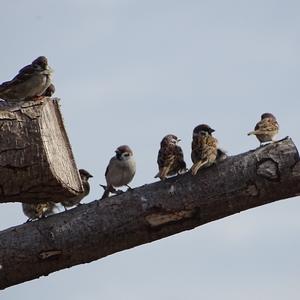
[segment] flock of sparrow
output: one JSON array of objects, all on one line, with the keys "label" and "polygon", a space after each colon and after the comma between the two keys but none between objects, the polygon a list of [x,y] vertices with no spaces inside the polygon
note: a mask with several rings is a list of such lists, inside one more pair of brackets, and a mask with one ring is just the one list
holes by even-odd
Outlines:
[{"label": "flock of sparrow", "polygon": [[[5,82],[0,85],[0,98],[8,102],[13,101],[36,100],[45,97],[51,97],[55,91],[54,85],[51,82],[52,70],[49,65],[46,57],[40,56],[30,64],[21,69],[17,75],[10,81]],[[218,147],[218,140],[212,135],[215,130],[206,124],[202,124],[195,127],[193,132],[191,157],[193,164],[190,169],[191,175],[196,175],[200,169],[209,167],[214,164],[227,158],[226,153]],[[105,173],[106,185],[100,185],[105,189],[101,199],[108,197],[110,193],[117,194],[123,192],[115,189],[126,185],[130,189],[129,184],[132,180],[136,171],[136,165],[132,151],[128,145],[122,145],[116,149],[115,154],[110,160]],[[183,151],[179,145],[180,139],[176,136],[172,134],[168,134],[161,141],[157,160],[159,172],[155,177],[164,180],[171,176],[183,174],[188,171],[184,158]],[[256,125],[253,131],[249,132],[248,135],[255,135],[261,144],[267,142],[272,142],[274,137],[278,132],[279,126],[273,114],[269,113],[263,113],[261,119]],[[47,216],[54,213],[57,204],[53,202],[48,203],[30,204],[22,203],[23,212],[27,216],[29,221]],[[79,171],[83,186],[83,192],[75,197],[61,201],[62,206],[66,209],[80,204],[81,200],[89,194],[90,188],[88,180],[93,177],[87,170],[81,169]]]}]

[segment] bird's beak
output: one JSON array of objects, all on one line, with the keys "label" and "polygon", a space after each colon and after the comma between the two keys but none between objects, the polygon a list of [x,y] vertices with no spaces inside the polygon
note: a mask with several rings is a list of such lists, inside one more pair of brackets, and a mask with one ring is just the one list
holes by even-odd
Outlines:
[{"label": "bird's beak", "polygon": [[210,129],[211,134],[212,133],[216,131],[214,129]]},{"label": "bird's beak", "polygon": [[181,139],[179,137],[177,140],[177,143],[181,141]]}]

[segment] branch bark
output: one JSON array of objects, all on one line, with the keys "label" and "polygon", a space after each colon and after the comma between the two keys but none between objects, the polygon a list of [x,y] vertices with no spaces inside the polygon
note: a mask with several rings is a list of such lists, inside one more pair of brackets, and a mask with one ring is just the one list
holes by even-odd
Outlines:
[{"label": "branch bark", "polygon": [[51,201],[58,202],[62,199],[75,196],[83,192],[81,180],[77,170],[67,135],[65,131],[63,122],[59,107],[58,99],[44,98],[43,100],[35,101],[25,101],[12,103],[0,102],[0,202],[11,202],[18,201],[36,203]]},{"label": "branch bark", "polygon": [[121,195],[83,205],[71,210],[37,221],[10,228],[0,233],[0,288],[3,289],[16,284],[37,278],[55,271],[95,260],[120,251],[169,236],[224,217],[258,206],[282,199],[289,198],[300,194],[300,165],[298,152],[291,138],[287,139],[232,157],[216,165],[201,171],[194,177],[189,174],[178,176],[162,182],[158,182],[143,186],[127,192]]}]

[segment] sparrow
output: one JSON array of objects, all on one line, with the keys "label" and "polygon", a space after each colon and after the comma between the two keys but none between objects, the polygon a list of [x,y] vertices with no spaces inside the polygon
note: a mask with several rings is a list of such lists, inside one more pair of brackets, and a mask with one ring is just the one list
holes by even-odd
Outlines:
[{"label": "sparrow", "polygon": [[193,135],[192,148],[191,157],[193,164],[191,171],[192,175],[196,175],[199,169],[205,167],[212,165],[216,161],[218,153],[218,143],[217,139],[212,136],[212,132],[216,131],[206,124],[202,124],[195,127],[193,131]]},{"label": "sparrow", "polygon": [[255,135],[259,141],[261,146],[263,144],[261,143],[273,141],[273,137],[278,134],[279,129],[279,125],[274,115],[270,113],[265,113],[261,115],[261,119],[256,125],[254,129],[254,131],[249,132],[248,135]]},{"label": "sparrow", "polygon": [[122,186],[126,186],[131,189],[128,185],[132,180],[135,174],[136,170],[136,163],[133,156],[133,153],[129,146],[123,145],[118,147],[115,151],[116,155],[111,158],[108,165],[106,169],[105,175],[107,186],[102,186],[105,190],[101,199],[108,197],[110,193],[119,193],[114,189]]},{"label": "sparrow", "polygon": [[186,172],[186,164],[184,160],[183,152],[180,146],[177,145],[181,141],[176,135],[170,134],[165,136],[162,140],[160,144],[160,149],[158,153],[157,164],[158,162],[159,172],[154,178],[158,177],[162,180],[166,179],[169,176],[180,174]]},{"label": "sparrow", "polygon": [[55,92],[55,86],[51,83],[49,86],[42,95],[44,97],[51,97]]},{"label": "sparrow", "polygon": [[26,66],[22,68],[16,76],[10,81],[5,82],[0,85],[0,98],[7,101],[19,101],[23,100],[27,98],[35,98],[43,95],[43,94],[51,84],[51,75],[53,71],[48,64],[47,57],[41,56],[34,60],[31,64]]},{"label": "sparrow", "polygon": [[81,179],[83,187],[83,192],[77,196],[70,198],[61,202],[62,206],[67,210],[66,208],[69,207],[76,206],[74,205],[79,205],[82,199],[89,194],[90,190],[90,186],[88,180],[93,177],[89,172],[84,169],[80,169],[79,172]]},{"label": "sparrow", "polygon": [[54,213],[54,211],[53,211],[56,206],[57,205],[53,202],[49,202],[45,203],[40,203],[36,204],[22,203],[22,205],[23,213],[28,217],[28,221],[27,219],[26,223],[34,220],[42,218]]}]

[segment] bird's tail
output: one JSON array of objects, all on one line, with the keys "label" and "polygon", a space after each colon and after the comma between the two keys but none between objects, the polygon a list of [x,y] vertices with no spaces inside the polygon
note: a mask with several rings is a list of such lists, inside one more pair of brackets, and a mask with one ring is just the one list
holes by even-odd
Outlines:
[{"label": "bird's tail", "polygon": [[168,175],[170,168],[169,166],[167,167],[160,168],[158,173],[157,174],[154,178],[160,178],[162,180],[166,179],[166,178]]},{"label": "bird's tail", "polygon": [[207,159],[203,160],[201,162],[201,160],[194,164],[193,165],[191,168],[191,172],[193,176],[195,176],[200,168],[201,168],[205,165],[207,164],[208,160]]},{"label": "bird's tail", "polygon": [[113,186],[109,185],[106,186],[101,184],[100,185],[104,190],[104,192],[101,198],[102,199],[106,198],[108,197],[110,193],[115,193],[117,192]]},{"label": "bird's tail", "polygon": [[110,193],[109,189],[105,189],[105,190],[101,198],[102,199],[107,198],[108,197]]}]

